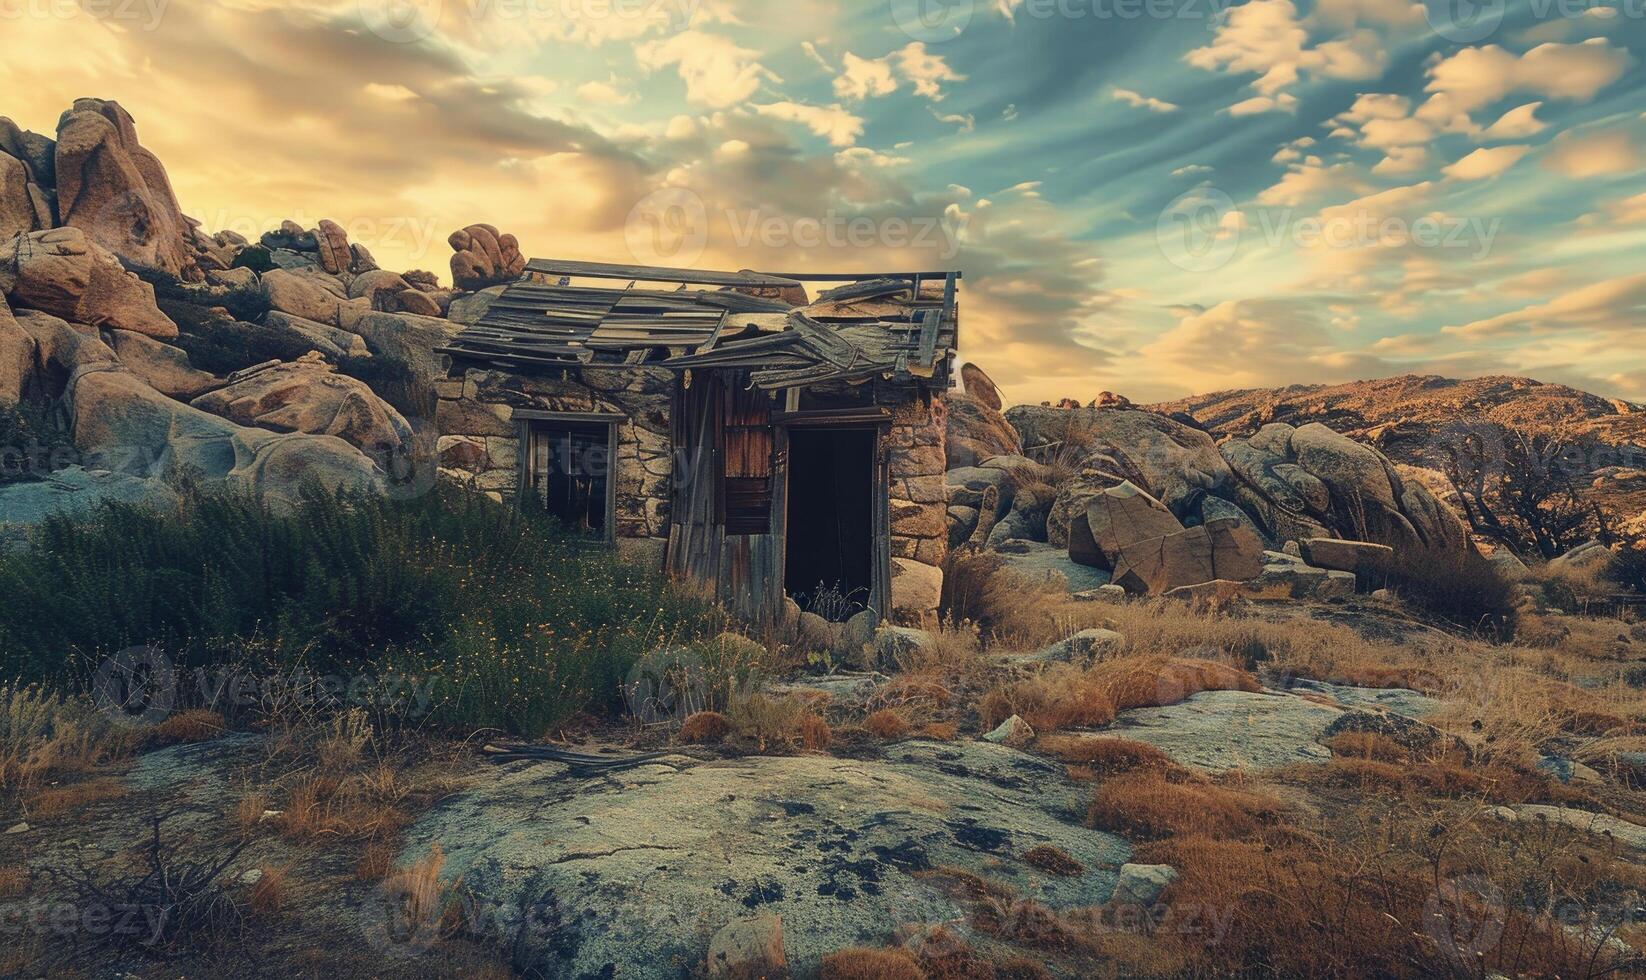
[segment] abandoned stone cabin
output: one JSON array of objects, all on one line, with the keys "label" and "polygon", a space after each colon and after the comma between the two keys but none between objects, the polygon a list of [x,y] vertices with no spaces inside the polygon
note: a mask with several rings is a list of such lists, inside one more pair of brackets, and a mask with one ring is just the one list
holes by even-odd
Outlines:
[{"label": "abandoned stone cabin", "polygon": [[[501,498],[544,506],[567,525],[712,591],[727,607],[752,620],[781,617],[785,598],[839,615],[865,607],[894,620],[921,621],[936,615],[946,550],[944,413],[958,335],[955,272],[773,275],[534,260],[477,321],[439,350],[452,361],[448,379],[438,384],[441,468]],[[810,299],[807,283],[841,283]]]}]

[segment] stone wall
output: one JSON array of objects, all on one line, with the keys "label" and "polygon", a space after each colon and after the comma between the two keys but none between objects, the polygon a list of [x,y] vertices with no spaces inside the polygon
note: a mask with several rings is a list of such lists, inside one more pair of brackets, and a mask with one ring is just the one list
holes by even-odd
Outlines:
[{"label": "stone wall", "polygon": [[652,543],[659,563],[668,531],[673,455],[669,421],[674,376],[659,369],[625,367],[576,369],[563,378],[471,369],[461,378],[437,382],[440,474],[472,485],[502,501],[514,498],[518,482],[519,437],[515,409],[584,413],[612,413],[624,416],[617,426],[617,456],[612,474],[615,480],[615,534],[620,543],[637,539]]},{"label": "stone wall", "polygon": [[941,595],[943,562],[947,551],[947,528],[944,477],[946,466],[946,406],[942,399],[917,396],[892,404],[892,425],[889,435],[891,562],[892,566],[891,601],[894,618],[918,621],[934,621]]}]

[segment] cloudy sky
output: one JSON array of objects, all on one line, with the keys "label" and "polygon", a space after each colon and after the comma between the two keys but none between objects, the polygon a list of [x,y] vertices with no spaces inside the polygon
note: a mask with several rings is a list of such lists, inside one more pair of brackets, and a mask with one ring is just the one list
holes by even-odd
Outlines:
[{"label": "cloudy sky", "polygon": [[767,270],[963,269],[963,346],[1018,402],[1117,391],[1143,401],[1223,388],[1340,381],[1417,371],[1456,375],[1517,373],[1646,402],[1646,0],[1431,0],[1303,0],[869,0],[863,3],[643,0],[0,0],[0,114],[48,134],[75,96],[116,98],[136,116],[141,138],[166,162],[184,209],[210,227],[260,233],[285,218],[338,220],[386,266],[447,272],[449,231],[480,220],[517,234],[529,255]]}]

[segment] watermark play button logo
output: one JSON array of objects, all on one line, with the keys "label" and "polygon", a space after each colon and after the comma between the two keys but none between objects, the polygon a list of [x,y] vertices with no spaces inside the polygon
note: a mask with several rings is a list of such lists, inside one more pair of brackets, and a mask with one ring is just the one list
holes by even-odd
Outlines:
[{"label": "watermark play button logo", "polygon": [[912,40],[928,43],[939,43],[953,39],[963,33],[973,16],[975,0],[890,0],[890,10],[897,27]]},{"label": "watermark play button logo", "polygon": [[1507,0],[1424,0],[1424,13],[1429,25],[1439,36],[1456,43],[1473,43],[1492,35],[1501,24],[1505,16]]}]

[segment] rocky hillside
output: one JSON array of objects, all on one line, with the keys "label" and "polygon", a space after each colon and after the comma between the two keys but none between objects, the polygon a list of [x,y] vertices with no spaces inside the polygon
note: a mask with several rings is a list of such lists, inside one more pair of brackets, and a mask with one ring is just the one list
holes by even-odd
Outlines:
[{"label": "rocky hillside", "polygon": [[526,263],[514,238],[484,224],[452,233],[452,286],[443,286],[432,272],[385,270],[333,220],[309,229],[288,221],[252,242],[233,232],[210,233],[182,212],[161,162],[139,142],[134,119],[116,102],[81,98],[61,117],[54,137],[26,131],[0,116],[0,442],[0,526],[106,498],[163,499],[184,475],[243,486],[288,501],[310,479],[331,486],[391,488],[429,484],[437,468],[436,347],[483,312],[498,284],[518,278]]},{"label": "rocky hillside", "polygon": [[1154,411],[1189,416],[1216,437],[1248,436],[1270,421],[1299,425],[1315,421],[1376,446],[1398,463],[1434,469],[1461,427],[1500,426],[1588,443],[1580,458],[1573,457],[1585,479],[1580,481],[1602,507],[1622,520],[1646,510],[1646,406],[1602,397],[1562,385],[1544,383],[1527,378],[1498,376],[1463,380],[1429,376],[1404,376],[1329,386],[1307,386],[1215,392],[1148,406]]}]

